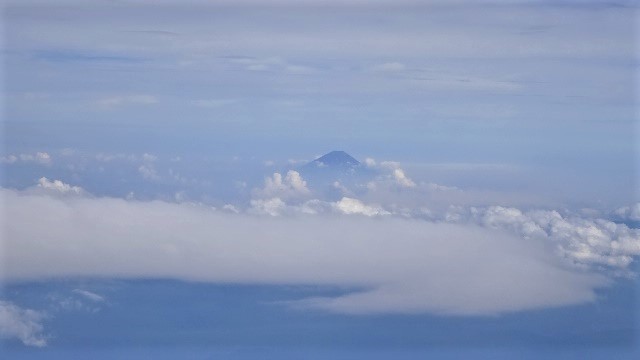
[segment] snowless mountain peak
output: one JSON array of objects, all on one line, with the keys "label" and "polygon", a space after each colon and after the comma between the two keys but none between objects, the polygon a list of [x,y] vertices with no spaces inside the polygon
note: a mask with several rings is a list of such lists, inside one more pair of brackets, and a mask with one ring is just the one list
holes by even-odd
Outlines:
[{"label": "snowless mountain peak", "polygon": [[361,163],[347,153],[343,151],[332,151],[314,160],[310,163],[319,167],[327,166],[332,167],[350,167],[357,166]]}]

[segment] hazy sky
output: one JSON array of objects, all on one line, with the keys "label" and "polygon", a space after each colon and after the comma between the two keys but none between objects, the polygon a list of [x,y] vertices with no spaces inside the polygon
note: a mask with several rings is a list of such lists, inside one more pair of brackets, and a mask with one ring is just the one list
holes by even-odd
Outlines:
[{"label": "hazy sky", "polygon": [[[234,297],[252,299],[248,314],[271,314],[265,329],[290,334],[311,315],[329,332],[372,320],[389,331],[430,315],[452,328],[444,342],[456,344],[456,319],[473,319],[480,328],[490,316],[498,318],[490,344],[549,344],[610,343],[617,333],[631,352],[637,264],[640,248],[637,149],[638,11],[634,1],[595,2],[561,1],[215,1],[76,1],[4,0],[2,6],[2,146],[0,150],[3,246],[1,278],[7,290],[0,297],[0,335],[17,355],[24,344],[58,351],[61,344],[83,344],[70,330],[93,316],[130,316],[151,294],[129,299],[119,291],[158,291],[157,315],[171,307],[171,288],[188,293],[176,318],[198,317],[189,307],[202,294],[234,286],[223,303],[237,314]],[[301,166],[330,150],[344,150],[361,161],[359,177],[342,175],[327,183]],[[123,334],[148,346],[167,334],[176,334],[176,345],[189,344],[177,323],[168,320],[160,337]],[[225,325],[201,328],[184,319],[203,342],[208,344]],[[592,333],[573,333],[577,308],[583,309]],[[383,336],[362,328],[355,347],[367,352],[366,342]],[[310,346],[324,335],[303,330],[302,346]],[[544,332],[545,325],[554,328],[554,338],[529,338],[523,334]],[[140,279],[196,281],[202,285],[174,282],[148,285]],[[422,346],[437,339],[430,334],[408,341]],[[99,328],[88,326],[87,339],[102,337]],[[514,329],[524,340],[500,337]],[[535,319],[531,325],[517,326],[519,317]],[[280,322],[284,309],[299,314]],[[262,296],[279,309],[264,310]],[[242,332],[243,326],[229,318],[230,328]],[[563,319],[567,327],[552,325],[552,318]],[[484,344],[479,331],[468,336]]]},{"label": "hazy sky", "polygon": [[515,181],[532,176],[558,179],[557,184],[577,183],[555,195],[584,186],[578,198],[596,190],[620,201],[633,195],[635,151],[636,10],[629,3],[523,2],[286,2],[166,2],[153,6],[144,1],[49,2],[39,1],[8,2],[4,9],[4,120],[6,153],[53,150],[68,148],[98,152],[151,152],[169,156],[260,157],[265,160],[309,158],[334,149],[344,149],[359,157],[371,156],[417,163],[499,163],[533,170]]}]

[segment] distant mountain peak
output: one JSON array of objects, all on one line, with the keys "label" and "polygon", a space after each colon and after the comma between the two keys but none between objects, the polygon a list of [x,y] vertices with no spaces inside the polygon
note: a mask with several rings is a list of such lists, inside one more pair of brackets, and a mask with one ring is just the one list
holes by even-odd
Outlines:
[{"label": "distant mountain peak", "polygon": [[333,167],[349,167],[358,166],[360,162],[350,155],[344,151],[332,151],[314,160],[310,163],[320,167],[326,166]]},{"label": "distant mountain peak", "polygon": [[298,168],[302,176],[308,184],[310,188],[317,193],[322,193],[329,198],[336,200],[340,199],[347,193],[358,193],[364,184],[369,182],[377,176],[376,170],[363,165],[356,159],[344,151],[332,151]]}]

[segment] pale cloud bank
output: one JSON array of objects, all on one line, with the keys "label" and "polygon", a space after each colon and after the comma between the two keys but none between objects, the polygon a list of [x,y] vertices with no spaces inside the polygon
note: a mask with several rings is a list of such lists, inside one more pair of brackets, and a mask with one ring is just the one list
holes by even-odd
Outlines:
[{"label": "pale cloud bank", "polygon": [[[5,282],[46,277],[95,276],[135,278],[154,277],[219,282],[270,284],[322,284],[354,287],[361,289],[338,297],[304,299],[289,304],[296,307],[310,307],[345,313],[431,313],[465,315],[484,315],[582,303],[596,300],[596,289],[610,284],[606,273],[573,266],[557,256],[549,241],[533,241],[509,231],[469,222],[454,223],[436,222],[393,216],[345,216],[336,211],[322,212],[334,208],[318,200],[309,200],[296,207],[289,206],[282,200],[264,200],[265,212],[298,209],[295,216],[262,216],[215,211],[208,207],[191,204],[175,204],[159,201],[141,202],[110,198],[58,197],[3,189],[1,193],[6,210],[4,247],[8,251],[2,275]],[[360,200],[346,198],[335,204],[356,215],[374,215]]]}]

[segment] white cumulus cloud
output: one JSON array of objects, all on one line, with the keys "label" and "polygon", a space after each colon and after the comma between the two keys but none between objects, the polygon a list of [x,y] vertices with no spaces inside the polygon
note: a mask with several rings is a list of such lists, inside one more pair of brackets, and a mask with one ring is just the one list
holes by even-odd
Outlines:
[{"label": "white cumulus cloud", "polygon": [[403,187],[415,187],[416,185],[412,180],[407,177],[402,169],[398,168],[393,170],[393,176],[397,184]]},{"label": "white cumulus cloud", "polygon": [[160,179],[160,177],[157,172],[156,168],[151,164],[143,164],[138,167],[138,172],[144,179],[156,181]]},{"label": "white cumulus cloud", "polygon": [[543,241],[554,246],[556,253],[574,265],[582,267],[606,266],[616,270],[625,271],[636,256],[640,256],[640,229],[633,229],[624,224],[619,224],[603,219],[587,219],[576,216],[567,215],[563,216],[559,212],[551,210],[535,210],[524,212],[516,208],[497,206],[491,206],[484,208],[452,208],[450,213],[446,215],[447,219],[454,222],[466,222],[471,221],[486,227],[508,230],[526,239],[534,241]]},{"label": "white cumulus cloud", "polygon": [[278,197],[282,199],[288,199],[304,197],[311,194],[306,182],[297,171],[289,170],[284,177],[279,173],[275,172],[272,176],[265,178],[264,188],[254,190],[254,195],[261,198],[271,198]]},{"label": "white cumulus cloud", "polygon": [[372,182],[368,185],[371,190],[375,190],[377,188],[376,183],[386,183],[387,187],[389,182],[398,187],[405,188],[412,188],[416,186],[415,182],[407,176],[405,172],[401,167],[399,162],[391,161],[383,161],[378,163],[372,158],[366,158],[364,163],[367,168],[376,169],[383,173],[377,178],[375,182]]},{"label": "white cumulus cloud", "polygon": [[640,203],[636,203],[632,205],[619,208],[614,211],[614,214],[619,218],[626,221],[640,221]]},{"label": "white cumulus cloud", "polygon": [[342,199],[334,204],[335,209],[345,214],[359,214],[367,216],[385,215],[389,215],[390,213],[379,207],[375,206],[366,205],[359,200],[354,198],[344,197]]},{"label": "white cumulus cloud", "polygon": [[51,180],[45,177],[41,177],[36,185],[27,189],[27,192],[34,193],[45,194],[57,196],[78,196],[87,195],[87,192],[82,188],[78,186],[73,186],[64,182],[60,180]]},{"label": "white cumulus cloud", "polygon": [[281,199],[276,197],[277,198],[265,199],[267,200],[259,199],[254,199],[250,201],[251,205],[250,212],[256,214],[263,215],[278,216],[282,214],[285,210],[287,206]]}]

